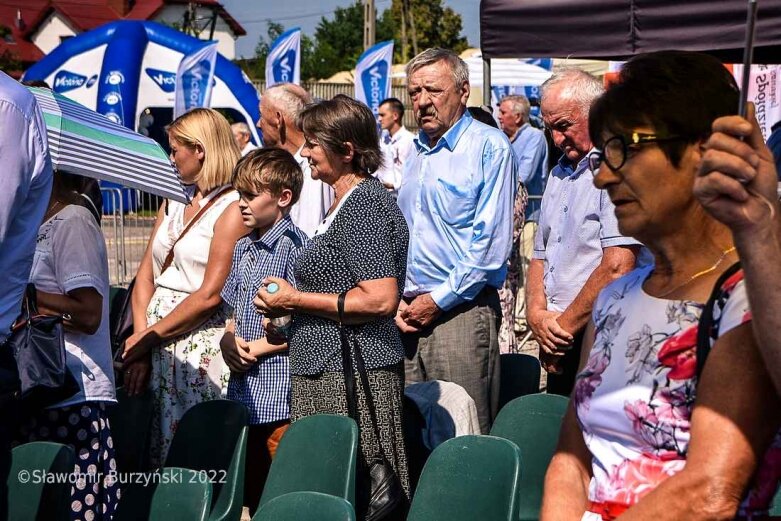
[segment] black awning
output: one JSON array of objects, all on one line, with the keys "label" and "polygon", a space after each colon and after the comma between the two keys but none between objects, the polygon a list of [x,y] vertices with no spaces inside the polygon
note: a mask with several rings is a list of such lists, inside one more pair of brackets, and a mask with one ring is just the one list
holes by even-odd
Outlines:
[{"label": "black awning", "polygon": [[[484,58],[540,57],[561,57],[622,60],[639,53],[673,49],[708,52],[728,63],[741,63],[743,59],[747,0],[481,0],[480,10],[481,48]],[[754,63],[781,63],[781,0],[758,0],[758,11]]]}]

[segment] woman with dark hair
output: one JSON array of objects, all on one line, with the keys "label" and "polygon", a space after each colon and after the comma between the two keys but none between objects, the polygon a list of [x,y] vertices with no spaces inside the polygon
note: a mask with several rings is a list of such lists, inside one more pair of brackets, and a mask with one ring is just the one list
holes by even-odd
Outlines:
[{"label": "woman with dark hair", "polygon": [[[737,111],[739,95],[734,79],[718,60],[701,54],[682,52],[661,52],[635,57],[624,66],[619,81],[591,107],[589,131],[597,150],[590,157],[596,186],[607,191],[614,205],[620,231],[641,241],[654,255],[654,264],[638,268],[608,285],[598,297],[584,341],[581,367],[560,435],[559,446],[546,475],[542,520],[570,520],[652,519],[657,520],[764,519],[781,476],[780,403],[755,342],[746,290],[730,230],[708,214],[692,192],[714,120]],[[714,295],[712,312],[703,306]]]},{"label": "woman with dark hair", "polygon": [[[302,153],[309,161],[313,177],[331,185],[335,192],[335,200],[308,247],[301,254],[295,267],[297,290],[282,279],[270,278],[263,283],[277,283],[280,289],[272,294],[262,287],[255,302],[261,311],[278,315],[294,314],[288,338],[292,385],[291,421],[317,413],[349,414],[342,361],[340,330],[341,326],[354,349],[363,355],[371,396],[366,397],[356,372],[361,455],[363,465],[381,453],[388,459],[408,495],[409,489],[406,455],[402,431],[403,349],[394,318],[402,292],[406,268],[408,237],[407,225],[394,199],[377,179],[370,176],[382,163],[374,115],[366,106],[346,96],[338,95],[334,99],[309,106],[299,116],[299,125],[306,139]],[[378,440],[369,413],[369,398],[374,405],[379,431]],[[343,316],[339,317],[338,302],[343,299]],[[359,485],[358,494],[366,494],[368,487]]]},{"label": "woman with dark hair", "polygon": [[70,514],[72,520],[92,520],[111,519],[118,502],[118,483],[111,476],[116,470],[115,454],[106,406],[116,402],[109,333],[109,280],[107,250],[101,230],[93,215],[85,208],[79,190],[83,183],[83,177],[62,172],[55,172],[48,208],[38,232],[30,279],[36,288],[38,309],[41,313],[64,316],[66,359],[67,368],[80,387],[76,394],[46,409],[34,412],[23,411],[17,441],[21,443],[32,441],[50,441],[65,444],[73,448],[76,456],[76,479],[71,488]]}]

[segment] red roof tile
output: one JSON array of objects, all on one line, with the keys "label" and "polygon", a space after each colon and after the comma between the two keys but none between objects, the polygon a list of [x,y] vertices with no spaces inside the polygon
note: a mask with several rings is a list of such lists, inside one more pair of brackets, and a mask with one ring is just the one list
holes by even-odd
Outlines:
[{"label": "red roof tile", "polygon": [[[166,5],[185,5],[189,0],[136,0],[130,10],[123,16],[108,4],[115,4],[106,0],[0,0],[0,24],[11,29],[10,42],[0,39],[0,54],[8,50],[25,64],[33,63],[43,57],[43,53],[29,40],[31,36],[52,12],[57,12],[78,31],[88,31],[109,22],[121,19],[138,20],[149,20],[159,13]],[[225,9],[217,0],[195,0],[196,4],[205,8],[213,7],[237,36],[244,36],[247,32]],[[17,13],[21,14],[22,26],[17,26]]]}]

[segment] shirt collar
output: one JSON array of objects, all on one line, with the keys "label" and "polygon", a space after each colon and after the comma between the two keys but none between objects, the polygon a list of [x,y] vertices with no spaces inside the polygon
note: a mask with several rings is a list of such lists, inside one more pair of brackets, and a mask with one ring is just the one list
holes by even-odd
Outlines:
[{"label": "shirt collar", "polygon": [[461,117],[455,124],[446,131],[433,148],[429,148],[429,138],[421,129],[413,140],[419,152],[432,152],[444,147],[447,147],[451,152],[455,149],[461,137],[469,126],[473,119],[469,111],[465,111]]},{"label": "shirt collar", "polygon": [[589,155],[596,149],[592,148],[577,164],[573,164],[565,155],[562,155],[558,162],[558,166],[565,175],[569,177],[576,178],[589,169],[588,160]]},{"label": "shirt collar", "polygon": [[512,142],[514,143],[521,135],[530,125],[529,123],[524,123],[515,133],[511,141]]},{"label": "shirt collar", "polygon": [[258,230],[253,230],[248,237],[251,242],[257,246],[262,246],[268,249],[272,249],[276,243],[292,225],[292,220],[289,215],[286,215],[276,223],[261,237],[258,237]]}]

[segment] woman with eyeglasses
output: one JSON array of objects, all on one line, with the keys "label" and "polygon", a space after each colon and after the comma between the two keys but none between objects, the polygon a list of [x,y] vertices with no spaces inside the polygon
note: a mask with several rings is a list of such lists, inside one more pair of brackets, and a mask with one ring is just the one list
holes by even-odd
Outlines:
[{"label": "woman with eyeglasses", "polygon": [[[597,150],[590,159],[596,186],[606,190],[614,204],[620,231],[643,242],[654,256],[654,264],[639,268],[608,285],[598,297],[584,342],[581,364],[569,409],[564,418],[558,447],[546,474],[542,520],[576,520],[645,519],[662,520],[763,519],[781,477],[780,404],[755,343],[751,326],[752,318],[740,269],[727,271],[738,259],[729,229],[708,214],[692,192],[713,120],[737,111],[739,92],[732,76],[716,59],[695,53],[663,52],[638,56],[626,64],[617,83],[595,102],[590,112],[589,131]],[[699,327],[705,304],[712,292],[716,297],[708,326]]]}]

